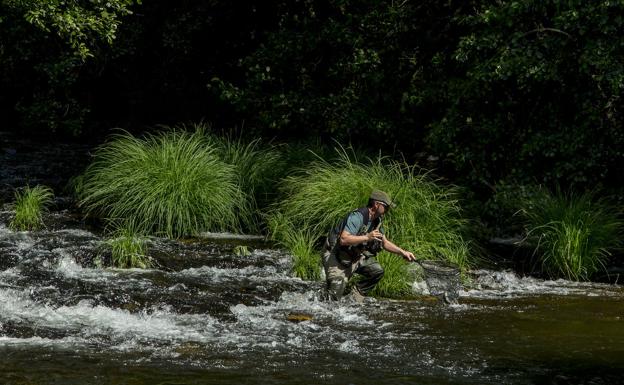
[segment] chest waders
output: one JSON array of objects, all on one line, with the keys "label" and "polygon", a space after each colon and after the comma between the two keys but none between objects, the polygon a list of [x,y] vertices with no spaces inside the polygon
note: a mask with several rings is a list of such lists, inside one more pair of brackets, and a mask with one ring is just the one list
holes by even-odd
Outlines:
[{"label": "chest waders", "polygon": [[[369,241],[361,244],[348,246],[341,246],[339,242],[340,236],[344,230],[351,214],[356,213],[360,213],[363,217],[363,224],[355,235],[360,236],[366,234],[371,226],[370,225],[369,207],[363,207],[355,210],[345,217],[337,226],[332,229],[328,235],[326,245],[326,249],[331,252],[335,252],[336,260],[345,267],[349,267],[363,258],[374,256],[382,249],[382,242],[378,240]],[[372,228],[379,230],[383,218],[379,217],[373,220]]]}]

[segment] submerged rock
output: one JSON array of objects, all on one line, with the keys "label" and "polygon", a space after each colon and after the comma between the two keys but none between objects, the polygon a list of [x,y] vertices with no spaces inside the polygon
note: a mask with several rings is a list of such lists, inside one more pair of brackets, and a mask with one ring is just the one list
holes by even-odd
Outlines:
[{"label": "submerged rock", "polygon": [[314,318],[312,314],[301,312],[292,312],[287,315],[287,320],[291,322],[300,322],[312,320]]}]

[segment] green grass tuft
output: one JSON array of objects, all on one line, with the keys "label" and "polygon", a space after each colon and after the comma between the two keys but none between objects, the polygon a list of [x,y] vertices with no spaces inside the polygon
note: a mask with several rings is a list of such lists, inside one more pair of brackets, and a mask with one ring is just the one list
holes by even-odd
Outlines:
[{"label": "green grass tuft", "polygon": [[112,265],[119,268],[148,268],[154,266],[151,260],[146,254],[147,247],[145,237],[139,235],[131,230],[121,228],[113,232],[113,237],[104,242],[111,248]]},{"label": "green grass tuft", "polygon": [[[283,167],[281,155],[276,148],[257,139],[248,142],[240,138],[233,138],[229,136],[220,137],[208,134],[207,139],[216,149],[216,155],[225,163],[232,166],[236,176],[236,182],[244,194],[247,204],[252,215],[244,216],[245,221],[242,225],[246,231],[255,232],[260,232],[260,223],[262,219],[258,213],[262,207],[266,207],[275,195],[275,187],[281,176],[279,170]],[[200,125],[197,129],[204,130],[205,128]]]},{"label": "green grass tuft", "polygon": [[578,195],[571,194],[567,195],[560,192],[553,194],[543,191],[527,203],[523,213],[527,221],[527,239],[535,244],[535,248],[541,259],[544,271],[552,277],[561,277],[574,280],[587,280],[596,272],[603,267],[606,259],[611,255],[611,251],[622,246],[622,237],[623,223],[618,217],[616,208],[604,200],[595,200],[593,194],[589,193]]},{"label": "green grass tuft", "polygon": [[376,285],[371,294],[375,296],[386,297],[401,297],[410,294],[411,290],[410,274],[407,271],[408,263],[398,256],[385,252],[383,252],[377,255],[377,260],[384,269],[384,278]]},{"label": "green grass tuft", "polygon": [[80,187],[80,203],[88,213],[96,214],[125,227],[134,229],[139,233],[160,235],[174,238],[197,234],[203,231],[240,231],[243,223],[250,223],[251,211],[243,193],[237,184],[236,169],[219,159],[218,151],[201,130],[191,133],[173,130],[155,135],[148,135],[143,138],[136,138],[127,133],[118,134],[96,151],[93,161],[83,175]]},{"label": "green grass tuft", "polygon": [[251,255],[251,252],[248,246],[244,245],[238,245],[234,247],[233,250],[234,255],[238,256],[239,257],[246,257]]},{"label": "green grass tuft", "polygon": [[320,279],[321,275],[321,261],[320,252],[314,247],[317,240],[310,231],[295,229],[292,223],[278,213],[269,217],[268,226],[272,239],[277,241],[281,245],[290,251],[293,255],[293,275],[302,279],[312,281],[316,281]]},{"label": "green grass tuft", "polygon": [[12,230],[16,231],[37,230],[43,226],[43,215],[47,210],[47,206],[52,203],[54,195],[52,190],[48,187],[39,185],[33,188],[26,187],[21,190],[16,190],[15,195],[15,201],[14,205],[15,215],[9,225]]},{"label": "green grass tuft", "polygon": [[421,259],[437,259],[440,255],[461,267],[467,266],[469,255],[468,245],[461,236],[460,232],[464,224],[459,215],[459,206],[455,196],[455,189],[439,185],[414,167],[382,157],[361,162],[351,158],[343,148],[338,160],[329,162],[319,159],[298,174],[285,178],[281,187],[283,199],[274,209],[292,222],[298,228],[309,230],[314,237],[321,238],[352,209],[364,206],[367,202],[371,191],[375,188],[388,192],[398,204],[397,208],[390,211],[384,220],[384,226],[388,238],[403,247],[411,250]]}]

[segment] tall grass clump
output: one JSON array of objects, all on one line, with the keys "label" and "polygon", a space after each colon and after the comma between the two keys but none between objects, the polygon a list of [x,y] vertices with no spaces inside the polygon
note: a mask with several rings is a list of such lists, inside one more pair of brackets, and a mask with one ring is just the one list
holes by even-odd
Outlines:
[{"label": "tall grass clump", "polygon": [[603,267],[612,250],[619,249],[622,245],[622,237],[623,223],[614,207],[605,200],[595,199],[593,193],[576,194],[552,193],[543,191],[527,203],[522,211],[527,221],[527,240],[533,243],[540,258],[544,271],[552,277],[561,277],[574,280],[586,280]]},{"label": "tall grass clump", "polygon": [[[218,135],[212,133],[207,135],[208,140],[214,145],[220,159],[234,167],[237,177],[237,181],[245,195],[253,212],[258,214],[253,216],[253,222],[245,224],[248,230],[257,231],[262,227],[262,221],[267,219],[261,216],[261,212],[277,199],[279,182],[287,175],[317,159],[320,155],[325,159],[329,159],[337,154],[328,147],[323,145],[318,141],[293,142],[276,144],[263,142],[259,139],[248,141],[241,137],[235,137],[230,134]],[[193,126],[194,129],[209,132],[210,127],[201,123]]]},{"label": "tall grass clump", "polygon": [[384,278],[376,285],[371,294],[375,296],[386,297],[401,297],[410,294],[411,287],[411,283],[409,280],[409,274],[407,270],[407,265],[401,257],[384,252],[382,252],[377,257],[378,262],[384,267]]},{"label": "tall grass clump", "polygon": [[459,216],[459,208],[454,189],[436,183],[413,166],[382,157],[361,162],[344,149],[338,149],[339,155],[333,162],[318,159],[298,173],[284,179],[281,188],[283,199],[274,209],[282,219],[287,217],[295,230],[309,232],[317,242],[351,210],[366,205],[372,189],[380,189],[389,193],[399,206],[389,212],[384,221],[384,228],[389,239],[423,259],[437,259],[439,254],[464,269],[469,263],[468,245],[461,236],[463,222]]},{"label": "tall grass clump", "polygon": [[119,228],[112,233],[112,237],[104,242],[111,250],[111,261],[113,266],[120,268],[148,268],[154,266],[151,260],[146,254],[147,249],[146,238],[127,228]]},{"label": "tall grass clump", "polygon": [[299,230],[295,229],[292,223],[278,213],[270,217],[268,222],[269,232],[274,240],[287,249],[293,254],[293,265],[292,269],[293,275],[305,280],[312,281],[316,281],[320,279],[321,275],[321,260],[320,255],[315,246],[317,240],[309,230]]},{"label": "tall grass clump", "polygon": [[32,188],[28,187],[15,191],[15,201],[14,205],[15,215],[9,224],[10,228],[15,231],[37,230],[43,226],[43,214],[47,211],[47,207],[52,203],[54,196],[52,189],[46,186],[39,185]]},{"label": "tall grass clump", "polygon": [[[243,224],[246,230],[256,232],[260,231],[260,222],[262,218],[257,214],[260,208],[266,207],[275,195],[277,181],[281,178],[280,170],[283,166],[282,158],[275,146],[263,142],[259,139],[247,141],[240,137],[207,135],[207,140],[214,146],[217,156],[224,162],[233,167],[237,183],[243,193],[250,211],[253,215],[244,217],[247,221]],[[206,130],[201,124],[197,129]]]},{"label": "tall grass clump", "polygon": [[162,133],[138,138],[126,133],[117,134],[95,152],[94,159],[83,175],[80,190],[80,203],[89,213],[101,216],[110,221],[144,234],[153,234],[176,238],[181,236],[194,235],[203,231],[240,231],[241,224],[246,222],[251,214],[243,193],[237,183],[234,167],[219,159],[216,148],[200,130],[192,133],[173,130]]}]

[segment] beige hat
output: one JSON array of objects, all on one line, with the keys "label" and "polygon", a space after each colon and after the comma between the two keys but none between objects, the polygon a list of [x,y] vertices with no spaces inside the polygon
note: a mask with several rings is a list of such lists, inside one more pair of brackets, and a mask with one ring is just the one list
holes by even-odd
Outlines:
[{"label": "beige hat", "polygon": [[392,208],[396,208],[396,204],[392,201],[390,197],[386,192],[379,190],[374,190],[371,192],[370,199],[372,200],[379,201],[383,203]]}]

